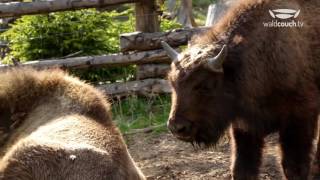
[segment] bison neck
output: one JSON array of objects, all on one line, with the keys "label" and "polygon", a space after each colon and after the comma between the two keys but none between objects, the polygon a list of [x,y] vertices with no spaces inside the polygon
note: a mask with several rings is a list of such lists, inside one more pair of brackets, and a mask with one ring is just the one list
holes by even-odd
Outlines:
[{"label": "bison neck", "polygon": [[[320,1],[310,1],[302,4],[297,1],[261,1],[262,3],[253,6],[249,4],[239,5],[238,10],[230,11],[223,20],[213,28],[216,32],[208,37],[203,38],[201,43],[206,43],[210,40],[214,43],[222,41],[228,45],[228,55],[224,65],[226,76],[232,81],[235,93],[237,110],[236,114],[242,121],[234,120],[246,128],[255,127],[262,127],[257,129],[264,129],[265,132],[270,132],[276,130],[283,121],[290,119],[291,115],[308,114],[311,112],[317,112],[319,108],[319,101],[320,73],[315,69],[319,69],[320,45],[318,40],[320,29],[320,23],[314,20],[316,16],[320,16],[320,11],[314,8],[315,5],[320,5]],[[305,26],[301,28],[286,28],[264,27],[263,22],[268,22],[272,20],[269,13],[269,9],[274,9],[280,7],[296,9],[301,9],[301,15],[294,20],[303,22]]]}]

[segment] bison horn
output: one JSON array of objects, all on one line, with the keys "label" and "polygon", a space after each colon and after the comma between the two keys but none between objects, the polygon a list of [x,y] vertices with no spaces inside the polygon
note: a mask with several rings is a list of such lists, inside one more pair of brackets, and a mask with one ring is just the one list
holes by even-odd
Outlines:
[{"label": "bison horn", "polygon": [[218,54],[218,55],[213,58],[208,59],[207,65],[209,68],[211,70],[215,72],[223,72],[223,68],[222,66],[227,54],[227,49],[226,45],[223,45],[223,46],[221,50]]},{"label": "bison horn", "polygon": [[165,42],[163,41],[161,41],[161,44],[163,48],[166,52],[169,57],[171,58],[173,62],[178,61],[179,53],[176,51]]}]

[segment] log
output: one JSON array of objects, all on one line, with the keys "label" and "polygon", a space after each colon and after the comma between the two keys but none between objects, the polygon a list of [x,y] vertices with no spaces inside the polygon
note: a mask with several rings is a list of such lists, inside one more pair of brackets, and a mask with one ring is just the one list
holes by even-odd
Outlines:
[{"label": "log", "polygon": [[3,17],[10,17],[23,15],[38,14],[53,12],[71,10],[86,8],[93,8],[106,7],[112,5],[122,4],[127,3],[133,3],[137,1],[135,0],[56,0],[52,1],[48,1],[28,2],[19,2],[1,3],[0,6],[0,18]]},{"label": "log", "polygon": [[141,65],[136,68],[138,68],[137,75],[137,79],[142,80],[140,79],[153,78],[157,78],[162,77],[160,78],[166,77],[166,76],[170,69],[170,65],[168,64],[147,64],[145,65]]},{"label": "log", "polygon": [[161,49],[161,41],[164,41],[171,45],[172,47],[176,47],[182,45],[186,45],[193,35],[205,32],[210,28],[208,27],[201,27],[199,28],[193,28],[177,29],[165,32],[158,32],[152,33],[138,32],[128,33],[120,35],[120,48],[121,52],[125,52],[134,50],[141,51],[157,49]]},{"label": "log", "polygon": [[15,2],[17,1],[21,2],[21,0],[0,0],[0,3]]},{"label": "log", "polygon": [[[112,65],[122,66],[134,64],[158,63],[170,63],[171,61],[166,54],[166,52],[162,50],[155,50],[151,51],[147,51],[127,54],[113,54],[109,55],[91,56],[77,57],[62,59],[40,60],[34,61],[30,61],[26,63],[19,65],[25,67],[44,68],[54,67],[63,68],[74,68],[72,69],[82,68],[102,66],[114,66]],[[0,65],[0,70],[12,67],[12,65]]]},{"label": "log", "polygon": [[98,89],[107,94],[111,96],[127,96],[135,94],[137,95],[141,95],[148,96],[151,94],[164,94],[171,93],[171,89],[169,84],[167,80],[161,79],[146,79],[144,80],[124,82],[123,82],[108,84],[96,86]]}]

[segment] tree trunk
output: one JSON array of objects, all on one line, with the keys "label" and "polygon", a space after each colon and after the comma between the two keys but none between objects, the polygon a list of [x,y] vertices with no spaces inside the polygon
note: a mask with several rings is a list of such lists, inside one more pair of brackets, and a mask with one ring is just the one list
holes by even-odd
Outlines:
[{"label": "tree trunk", "polygon": [[178,22],[182,24],[185,27],[197,27],[197,25],[194,19],[192,12],[192,0],[182,0],[181,2],[182,4],[180,10],[179,8],[178,18]]},{"label": "tree trunk", "polygon": [[169,13],[174,14],[176,4],[176,0],[168,0],[168,4],[167,5]]},{"label": "tree trunk", "polygon": [[209,5],[207,16],[206,22],[206,26],[211,26],[218,22],[218,21],[226,12],[232,4],[235,1],[233,0],[218,0],[216,4],[213,4]]},{"label": "tree trunk", "polygon": [[159,24],[157,8],[156,1],[154,0],[140,0],[140,2],[135,3],[136,23],[136,29],[137,31],[148,32],[158,32],[160,29],[160,24]]}]

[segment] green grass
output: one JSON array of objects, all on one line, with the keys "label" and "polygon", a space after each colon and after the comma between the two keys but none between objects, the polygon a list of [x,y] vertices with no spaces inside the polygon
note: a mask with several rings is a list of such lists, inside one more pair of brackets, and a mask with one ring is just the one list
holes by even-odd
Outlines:
[{"label": "green grass", "polygon": [[120,129],[122,133],[126,133],[131,131],[135,129],[140,129],[152,126],[156,126],[163,125],[163,126],[154,129],[154,132],[159,132],[166,131],[166,127],[165,124],[167,120],[169,114],[171,101],[169,95],[159,95],[151,97],[145,97],[131,96],[125,99],[114,100],[112,106],[113,118],[117,125]]}]

